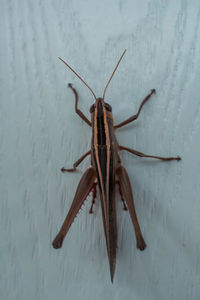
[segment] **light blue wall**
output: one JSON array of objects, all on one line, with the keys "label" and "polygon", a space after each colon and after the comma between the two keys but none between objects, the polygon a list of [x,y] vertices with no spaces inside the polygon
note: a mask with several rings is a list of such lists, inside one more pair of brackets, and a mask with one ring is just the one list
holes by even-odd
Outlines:
[{"label": "light blue wall", "polygon": [[[1,0],[0,27],[0,126],[1,130],[0,165],[1,198],[0,203],[0,292],[1,300],[61,300],[65,299],[168,300],[198,300],[200,292],[200,157],[199,153],[200,139],[200,2],[193,0],[166,1],[160,0],[96,1],[92,0],[58,1],[23,1]],[[112,105],[116,124],[136,112],[141,101],[152,88],[156,88],[157,93],[145,106],[138,121],[119,130],[116,135],[120,143],[149,154],[170,156],[179,154],[183,158],[181,162],[166,163],[135,157],[127,153],[122,153],[122,160],[129,173],[134,192],[137,213],[148,247],[143,253],[136,249],[134,232],[128,213],[123,211],[121,202],[117,196],[118,216],[118,235],[117,266],[113,286],[110,281],[99,199],[94,207],[95,213],[89,216],[90,196],[69,231],[61,250],[54,250],[51,244],[69,208],[81,175],[90,163],[88,157],[81,165],[76,174],[60,174],[61,166],[71,167],[74,161],[90,148],[91,130],[74,112],[74,96],[67,86],[67,82],[72,82],[80,94],[80,108],[89,117],[88,110],[94,99],[89,91],[57,58],[59,56],[68,61],[83,77],[100,97],[105,85],[120,55],[126,47],[127,52],[108,90],[106,100]]]}]

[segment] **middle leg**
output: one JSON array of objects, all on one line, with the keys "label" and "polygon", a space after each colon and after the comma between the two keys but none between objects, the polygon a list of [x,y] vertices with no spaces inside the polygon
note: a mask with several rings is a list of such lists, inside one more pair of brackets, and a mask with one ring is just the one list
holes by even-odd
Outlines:
[{"label": "middle leg", "polygon": [[129,152],[133,154],[138,156],[143,157],[158,159],[164,161],[170,161],[175,160],[179,161],[182,159],[179,156],[175,157],[163,157],[151,155],[147,155],[143,153],[132,149],[127,147],[121,146],[119,146],[120,150],[124,150]]},{"label": "middle leg", "polygon": [[91,150],[90,150],[87,152],[82,156],[73,164],[73,168],[69,169],[65,169],[64,167],[60,170],[63,172],[72,172],[76,171],[76,168],[85,158],[86,157],[90,154],[91,154]]}]

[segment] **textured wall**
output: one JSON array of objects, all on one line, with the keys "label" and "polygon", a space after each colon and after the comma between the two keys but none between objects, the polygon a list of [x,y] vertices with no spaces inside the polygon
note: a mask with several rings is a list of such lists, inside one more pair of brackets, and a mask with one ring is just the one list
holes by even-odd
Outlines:
[{"label": "textured wall", "polygon": [[[0,120],[1,124],[0,173],[1,190],[0,211],[0,292],[2,300],[107,299],[169,299],[194,300],[199,299],[200,289],[200,187],[199,183],[200,165],[199,147],[200,119],[199,89],[200,83],[200,0],[172,0],[84,1],[1,0],[0,25]],[[89,216],[90,196],[69,231],[61,250],[54,250],[51,244],[70,206],[78,181],[89,162],[88,157],[81,165],[78,172],[73,174],[61,174],[60,169],[63,165],[70,168],[76,159],[90,148],[91,129],[74,113],[74,97],[66,85],[71,81],[80,93],[80,108],[89,116],[88,110],[94,100],[89,91],[56,57],[60,56],[68,61],[92,87],[97,95],[101,95],[106,82],[125,47],[127,52],[108,90],[106,100],[112,105],[116,124],[136,112],[140,102],[151,88],[156,88],[157,94],[146,104],[138,121],[118,130],[117,136],[120,143],[149,154],[182,155],[181,163],[173,162],[167,163],[135,157],[127,153],[122,153],[122,160],[128,171],[134,191],[137,213],[148,247],[143,253],[136,250],[134,233],[128,213],[123,211],[121,203],[117,197],[119,235],[116,272],[113,286],[110,280],[99,200],[95,206],[95,213]]]}]

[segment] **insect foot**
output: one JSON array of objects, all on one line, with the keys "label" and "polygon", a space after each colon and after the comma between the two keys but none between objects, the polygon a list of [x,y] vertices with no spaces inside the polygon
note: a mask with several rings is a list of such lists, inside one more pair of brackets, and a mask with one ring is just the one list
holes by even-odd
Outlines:
[{"label": "insect foot", "polygon": [[146,248],[146,244],[143,238],[144,237],[140,237],[138,238],[137,239],[137,248],[141,250],[142,251]]},{"label": "insect foot", "polygon": [[156,91],[157,90],[153,89],[151,90],[152,94],[154,93],[155,95]]},{"label": "insect foot", "polygon": [[181,157],[177,156],[176,160],[179,161],[181,160]]},{"label": "insect foot", "polygon": [[62,245],[64,237],[58,234],[54,240],[52,244],[55,249],[58,249],[62,247]]},{"label": "insect foot", "polygon": [[67,172],[72,172],[76,171],[76,168],[75,167],[70,169],[66,169],[63,167],[62,169],[61,167],[61,172],[64,172],[62,173]]}]

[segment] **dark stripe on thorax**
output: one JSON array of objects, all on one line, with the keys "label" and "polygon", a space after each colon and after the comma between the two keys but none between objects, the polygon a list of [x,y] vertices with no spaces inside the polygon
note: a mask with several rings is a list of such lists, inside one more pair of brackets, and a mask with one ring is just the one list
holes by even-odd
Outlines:
[{"label": "dark stripe on thorax", "polygon": [[98,145],[105,145],[106,143],[106,137],[105,130],[104,117],[102,103],[100,102],[98,102],[97,115],[97,132],[98,136],[97,139]]}]

